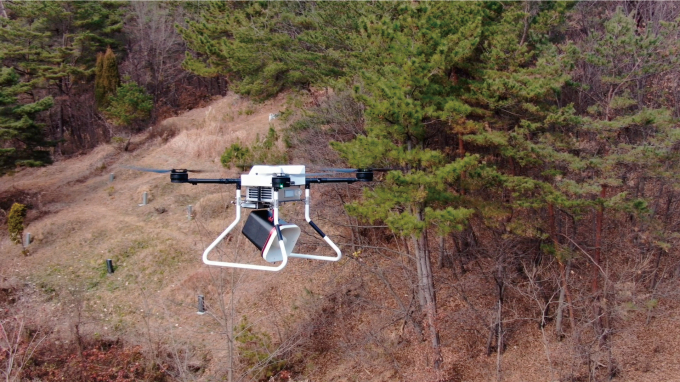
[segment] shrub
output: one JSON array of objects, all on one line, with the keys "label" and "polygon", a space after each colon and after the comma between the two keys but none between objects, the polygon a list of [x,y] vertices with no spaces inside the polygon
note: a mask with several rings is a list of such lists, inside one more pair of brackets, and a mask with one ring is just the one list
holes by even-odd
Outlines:
[{"label": "shrub", "polygon": [[267,333],[263,333],[256,331],[245,315],[243,316],[240,323],[235,328],[236,335],[235,340],[239,343],[238,348],[241,360],[250,370],[250,375],[257,379],[263,378],[266,380],[273,376],[285,367],[286,361],[278,359],[271,338]]},{"label": "shrub", "polygon": [[27,213],[27,208],[25,205],[18,203],[14,203],[11,208],[8,217],[8,229],[10,236],[11,241],[17,244],[21,244],[23,235],[24,227],[23,223]]},{"label": "shrub", "polygon": [[244,146],[237,142],[238,143],[233,143],[230,147],[226,148],[220,159],[221,162],[224,167],[231,168],[231,165],[234,164],[238,167],[244,166],[242,164],[248,163],[252,161],[252,153],[248,147]]},{"label": "shrub", "polygon": [[105,53],[97,53],[95,72],[95,97],[98,108],[104,108],[109,105],[109,97],[117,92],[116,90],[120,84],[120,77],[115,55],[110,47],[108,48]]},{"label": "shrub", "polygon": [[274,128],[270,127],[267,136],[262,140],[257,136],[254,144],[249,147],[243,145],[237,142],[226,148],[220,159],[223,166],[229,168],[233,165],[245,171],[246,168],[253,164],[279,164],[287,162],[287,156],[285,151],[281,150],[276,147],[276,143],[280,137]]},{"label": "shrub", "polygon": [[149,118],[153,105],[153,101],[152,96],[147,93],[145,89],[133,81],[129,81],[117,88],[115,94],[109,97],[109,105],[105,110],[105,115],[114,123],[121,126],[127,126],[135,121]]}]

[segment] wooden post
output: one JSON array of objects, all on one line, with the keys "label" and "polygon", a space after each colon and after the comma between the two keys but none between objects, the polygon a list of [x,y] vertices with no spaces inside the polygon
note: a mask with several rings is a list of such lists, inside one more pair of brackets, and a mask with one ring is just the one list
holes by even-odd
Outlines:
[{"label": "wooden post", "polygon": [[197,314],[201,315],[205,314],[204,296],[202,295],[198,295],[198,309]]}]

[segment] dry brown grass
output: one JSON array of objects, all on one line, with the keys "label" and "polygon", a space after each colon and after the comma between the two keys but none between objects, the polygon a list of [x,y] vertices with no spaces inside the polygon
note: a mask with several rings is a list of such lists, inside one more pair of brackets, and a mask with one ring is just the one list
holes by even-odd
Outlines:
[{"label": "dry brown grass", "polygon": [[[202,160],[210,160],[219,163],[219,158],[227,146],[238,141],[248,144],[252,143],[258,134],[261,137],[265,136],[269,127],[269,114],[281,111],[284,106],[284,95],[261,104],[255,104],[232,94],[216,102],[205,108],[193,110],[181,116],[169,119],[160,124],[160,129],[172,129],[179,130],[178,135],[169,142],[166,149],[173,149],[182,151],[186,157]],[[279,127],[279,121],[274,120],[273,126]]]},{"label": "dry brown grass", "polygon": [[[32,211],[41,213],[27,222],[26,231],[35,236],[28,257],[21,255],[20,247],[11,244],[5,235],[0,235],[0,271],[33,286],[40,296],[34,309],[47,311],[57,336],[65,341],[74,341],[74,328],[77,323],[79,336],[95,338],[121,338],[149,349],[190,346],[199,360],[212,359],[203,367],[221,373],[225,355],[225,339],[215,318],[196,315],[196,295],[203,294],[215,313],[218,298],[225,298],[224,270],[206,267],[201,261],[202,250],[234,219],[230,203],[234,196],[233,187],[177,185],[169,183],[167,174],[146,173],[120,168],[124,165],[158,168],[191,167],[207,170],[201,177],[237,176],[236,171],[224,171],[218,159],[225,147],[235,141],[249,142],[269,129],[268,113],[280,112],[282,98],[258,106],[229,95],[207,107],[170,120],[165,124],[176,124],[179,133],[165,144],[162,139],[151,140],[144,134],[132,138],[137,150],[125,153],[112,146],[102,146],[87,155],[62,161],[50,167],[24,170],[0,181],[0,196],[27,195],[34,200]],[[271,333],[280,333],[292,307],[292,301],[307,288],[323,290],[324,280],[332,275],[333,264],[311,264],[305,261],[293,261],[290,267],[280,274],[243,273],[238,282],[236,320],[245,315]],[[245,241],[239,244],[240,256],[254,262],[263,262]],[[117,270],[111,276],[105,273],[104,260],[111,258]],[[192,221],[186,217],[186,207],[191,204],[197,213]],[[143,191],[149,193],[150,205],[139,207]],[[234,256],[231,243],[220,248],[224,256]],[[109,183],[109,173],[115,173],[115,181]],[[156,211],[161,207],[167,212],[160,214]]]},{"label": "dry brown grass", "polygon": [[[492,282],[486,282],[474,271],[452,278],[450,269],[437,270],[441,330],[445,371],[435,374],[429,367],[429,343],[421,341],[411,324],[404,324],[404,313],[396,298],[408,307],[413,288],[408,260],[393,253],[400,244],[380,230],[359,230],[357,237],[387,246],[393,252],[364,250],[353,257],[349,246],[343,247],[345,258],[337,264],[294,259],[282,273],[236,272],[202,265],[201,252],[233,219],[234,188],[214,185],[197,186],[170,184],[167,174],[144,173],[121,168],[125,165],[161,168],[192,167],[207,170],[201,177],[234,177],[238,172],[221,168],[219,157],[226,146],[236,141],[251,142],[258,132],[262,137],[269,127],[268,115],[283,108],[283,97],[258,106],[231,95],[208,106],[165,121],[156,128],[175,132],[165,141],[143,135],[132,137],[137,150],[124,153],[111,146],[102,146],[87,155],[66,160],[46,168],[28,169],[0,180],[0,197],[27,199],[34,206],[25,230],[35,235],[28,258],[0,232],[0,293],[9,279],[12,285],[28,285],[35,293],[20,300],[64,341],[73,341],[75,323],[82,336],[106,339],[120,338],[143,347],[149,358],[178,354],[186,356],[185,372],[199,365],[206,372],[199,380],[225,375],[228,338],[224,330],[245,315],[262,331],[270,333],[275,343],[282,344],[298,376],[316,381],[496,381],[496,354],[485,356],[486,326],[494,306]],[[630,323],[614,335],[614,344],[628,344],[614,349],[624,381],[677,381],[680,370],[677,307],[667,303],[647,324],[647,312],[631,311],[617,317]],[[504,381],[548,381],[568,374],[581,357],[569,340],[560,341],[552,334],[544,340],[527,305],[517,304],[518,310],[507,313],[512,333],[502,360]],[[323,186],[313,190],[314,220],[338,242],[349,243],[352,234],[342,225],[352,221],[343,214],[340,196],[349,201],[360,188]],[[300,252],[330,254],[304,222],[302,204],[285,206],[285,217],[305,230],[300,239]],[[240,235],[235,235],[214,255],[263,263],[258,252]],[[196,295],[203,294],[210,314],[196,316]],[[118,268],[113,275],[106,275],[103,262],[110,257]],[[151,195],[149,206],[139,207],[143,191]],[[194,205],[194,220],[187,219],[186,206]],[[621,296],[636,293],[622,286]],[[107,177],[112,171],[117,177],[111,184]],[[232,317],[229,307],[233,297],[235,309]],[[492,267],[481,259],[478,267]],[[544,330],[553,333],[552,322]]]}]

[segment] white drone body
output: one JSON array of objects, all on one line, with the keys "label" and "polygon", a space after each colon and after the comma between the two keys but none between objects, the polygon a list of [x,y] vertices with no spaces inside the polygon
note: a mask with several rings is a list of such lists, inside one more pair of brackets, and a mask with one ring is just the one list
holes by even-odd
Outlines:
[{"label": "white drone body", "polygon": [[[171,182],[176,183],[205,184],[236,184],[236,196],[235,200],[236,212],[235,220],[210,244],[203,254],[203,262],[209,265],[256,270],[279,271],[285,267],[289,257],[328,261],[339,261],[342,256],[340,249],[318,227],[310,218],[310,185],[321,183],[353,183],[359,181],[373,181],[373,169],[349,170],[356,173],[356,178],[317,178],[305,173],[305,165],[285,165],[277,166],[259,165],[253,166],[248,174],[241,175],[240,179],[200,179],[188,178],[188,170],[171,170]],[[241,208],[253,209],[244,225],[242,232],[252,243],[262,251],[261,256],[268,262],[281,262],[276,266],[260,265],[210,260],[208,257],[211,252],[232,230],[239,223],[241,216]],[[325,256],[293,253],[294,247],[301,231],[299,227],[279,219],[279,205],[285,202],[305,201],[305,219],[310,225],[335,252],[337,256]],[[246,188],[246,194],[242,198],[241,191],[242,186]],[[304,185],[304,197],[301,189]]]},{"label": "white drone body", "polygon": [[290,185],[305,186],[305,165],[282,165],[278,166],[260,165],[256,165],[251,168],[250,173],[241,175],[241,182],[243,186],[250,187],[272,187],[272,177],[280,175],[288,175],[290,178]]},{"label": "white drone body", "polygon": [[[272,205],[274,201],[274,193],[277,193],[279,203],[303,200],[301,186],[305,186],[305,165],[291,165],[273,166],[257,165],[252,167],[249,173],[241,175],[241,185],[246,187],[245,200],[241,207],[254,209],[265,208]],[[276,182],[272,179],[279,179],[286,176],[290,179],[289,185],[282,187],[275,187]]]}]

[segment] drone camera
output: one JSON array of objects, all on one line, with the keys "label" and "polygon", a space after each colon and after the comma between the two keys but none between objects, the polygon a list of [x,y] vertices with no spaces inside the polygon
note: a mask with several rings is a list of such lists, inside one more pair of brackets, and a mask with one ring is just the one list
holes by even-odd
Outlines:
[{"label": "drone camera", "polygon": [[173,169],[171,172],[171,182],[174,183],[187,183],[188,181],[188,171],[184,169],[181,169],[177,170]]}]

